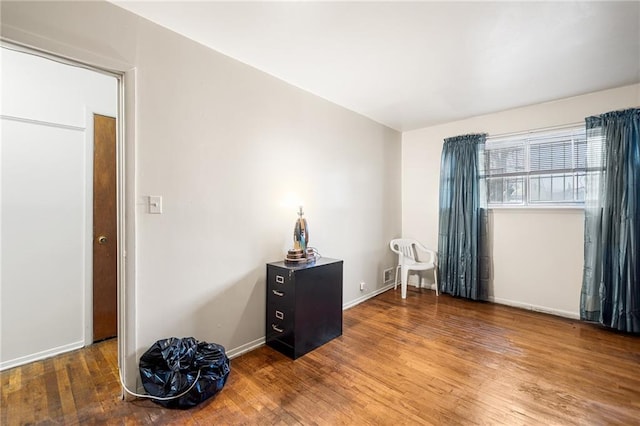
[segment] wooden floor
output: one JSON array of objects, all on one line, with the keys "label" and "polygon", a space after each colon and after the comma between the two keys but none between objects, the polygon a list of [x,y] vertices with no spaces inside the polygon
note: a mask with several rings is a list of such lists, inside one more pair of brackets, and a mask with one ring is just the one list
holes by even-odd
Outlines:
[{"label": "wooden floor", "polygon": [[640,337],[617,333],[584,323],[497,305],[465,301],[409,288],[407,300],[401,300],[399,291],[390,291],[344,312],[344,335],[294,362],[265,346],[232,360],[232,371],[226,386],[216,397],[190,410],[168,410],[146,400],[122,402],[116,369],[116,343],[112,340],[81,350],[0,373],[2,389],[0,425],[44,423],[48,424],[348,424],[352,425],[381,424],[529,424],[560,425],[640,424]]}]

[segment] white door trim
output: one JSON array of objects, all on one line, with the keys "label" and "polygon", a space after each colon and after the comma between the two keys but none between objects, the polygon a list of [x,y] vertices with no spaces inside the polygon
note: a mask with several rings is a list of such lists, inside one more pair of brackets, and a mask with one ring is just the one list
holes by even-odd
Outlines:
[{"label": "white door trim", "polygon": [[[72,66],[84,68],[115,77],[118,85],[118,111],[116,119],[117,130],[116,141],[117,188],[118,266],[118,362],[121,376],[128,387],[135,388],[137,377],[137,365],[135,343],[135,184],[135,68],[124,70],[113,70],[99,64],[90,64],[33,46],[27,46],[0,36],[0,47],[42,57]],[[93,160],[91,160],[91,169],[93,169]],[[87,333],[85,333],[85,343],[87,340]]]}]

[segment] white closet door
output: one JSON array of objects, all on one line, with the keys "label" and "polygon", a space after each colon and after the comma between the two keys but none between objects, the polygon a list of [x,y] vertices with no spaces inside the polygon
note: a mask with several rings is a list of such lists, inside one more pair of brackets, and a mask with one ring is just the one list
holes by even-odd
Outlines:
[{"label": "white closet door", "polygon": [[85,271],[86,197],[86,144],[84,131],[6,119],[2,119],[1,146],[1,196],[2,214],[1,218],[2,342],[2,360],[12,360],[52,350],[64,350],[66,346],[81,344],[83,333],[83,306]]}]

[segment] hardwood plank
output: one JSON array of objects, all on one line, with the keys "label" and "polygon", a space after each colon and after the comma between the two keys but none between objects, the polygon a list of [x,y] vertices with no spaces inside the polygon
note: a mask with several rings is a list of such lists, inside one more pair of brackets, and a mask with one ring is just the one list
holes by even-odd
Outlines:
[{"label": "hardwood plank", "polygon": [[[76,407],[73,398],[70,381],[67,370],[67,366],[71,355],[66,354],[53,359],[56,374],[58,391],[61,405],[62,416],[59,420],[63,422],[77,424],[78,422],[78,410],[82,408]],[[74,351],[74,355],[79,355],[78,351]]]},{"label": "hardwood plank", "polygon": [[63,417],[62,404],[59,391],[55,364],[53,357],[43,361],[44,365],[44,375],[43,377],[45,389],[45,394],[47,399],[48,413],[48,417],[53,421],[54,421]]},{"label": "hardwood plank", "polygon": [[38,361],[29,365],[30,369],[29,375],[22,380],[26,379],[26,392],[21,392],[21,394],[25,396],[24,400],[29,402],[32,413],[32,419],[38,419],[43,418],[49,420],[49,410],[46,391],[46,386],[44,380],[44,361]]},{"label": "hardwood plank", "polygon": [[[3,381],[2,393],[3,409],[3,419],[2,424],[8,424],[14,419],[24,419],[27,421],[26,416],[23,417],[22,412],[21,392],[22,386],[22,373],[27,370],[25,366],[24,368],[15,368],[2,373]],[[7,384],[5,388],[5,383]]]},{"label": "hardwood plank", "polygon": [[622,334],[577,321],[493,304],[472,302],[445,296],[436,297],[431,291],[410,289],[407,299],[401,299],[399,292],[390,291],[344,312],[344,332],[342,336],[294,361],[266,346],[232,360],[232,373],[224,390],[207,402],[188,410],[166,409],[148,400],[121,401],[115,339],[32,365],[0,372],[2,411],[0,418],[2,424],[48,423],[77,424],[272,424],[367,425],[390,424],[638,424],[640,410],[640,336]]}]

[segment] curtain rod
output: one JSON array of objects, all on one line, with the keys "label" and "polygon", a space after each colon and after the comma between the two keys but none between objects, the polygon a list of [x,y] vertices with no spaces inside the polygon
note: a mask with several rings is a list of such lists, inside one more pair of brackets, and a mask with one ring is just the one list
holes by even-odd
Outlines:
[{"label": "curtain rod", "polygon": [[584,121],[580,121],[582,122],[577,122],[560,125],[534,129],[516,132],[512,132],[499,134],[488,134],[487,140],[500,138],[517,136],[539,132],[544,132],[556,130],[566,129],[579,126],[584,125]]}]

